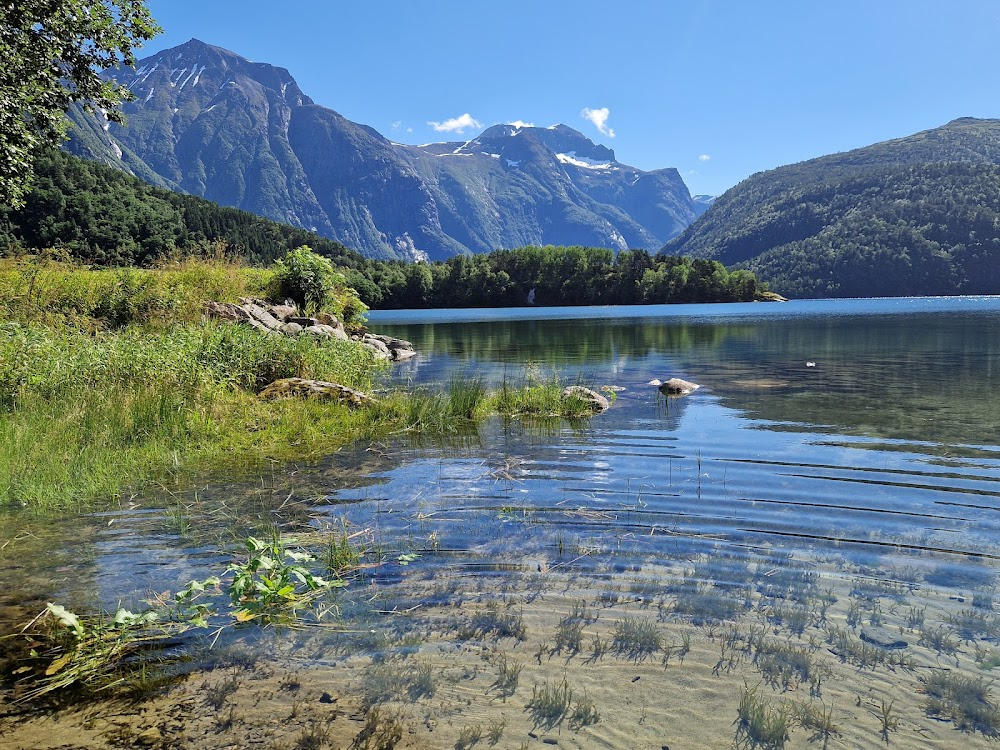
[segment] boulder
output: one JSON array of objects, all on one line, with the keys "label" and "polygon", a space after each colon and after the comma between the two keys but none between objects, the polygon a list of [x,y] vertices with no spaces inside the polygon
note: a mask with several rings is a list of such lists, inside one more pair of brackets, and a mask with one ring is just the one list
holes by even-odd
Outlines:
[{"label": "boulder", "polygon": [[385,345],[390,355],[391,361],[401,361],[415,356],[416,352],[411,342],[386,335],[372,334],[368,334],[364,337],[380,341]]},{"label": "boulder", "polygon": [[293,397],[333,398],[340,402],[353,406],[361,406],[375,402],[372,397],[364,393],[333,382],[313,380],[298,378],[285,378],[274,381],[264,388],[258,395],[261,399],[271,399]]},{"label": "boulder", "polygon": [[898,634],[880,626],[869,626],[862,628],[860,635],[861,640],[885,649],[903,649],[908,647],[909,643]]},{"label": "boulder", "polygon": [[276,330],[280,329],[282,322],[272,315],[267,308],[255,302],[250,302],[241,306],[250,314],[250,316],[254,319],[270,330]]},{"label": "boulder", "polygon": [[278,319],[285,322],[288,322],[290,318],[297,316],[298,312],[295,306],[287,304],[281,305],[271,305],[269,309],[271,314]]},{"label": "boulder", "polygon": [[232,303],[223,303],[211,301],[206,304],[206,314],[211,317],[237,322],[249,322],[251,318],[250,314],[241,307]]},{"label": "boulder", "polygon": [[374,351],[377,357],[381,359],[392,360],[392,353],[386,344],[379,338],[371,334],[365,333],[360,341]]},{"label": "boulder", "polygon": [[596,392],[588,388],[581,386],[568,386],[561,392],[562,399],[566,399],[575,398],[585,402],[594,413],[599,413],[607,410],[610,406],[608,399]]},{"label": "boulder", "polygon": [[316,318],[300,316],[293,316],[288,319],[288,322],[296,323],[304,328],[307,328],[312,326],[319,325],[321,321]]},{"label": "boulder", "polygon": [[291,336],[296,336],[303,330],[303,326],[294,322],[285,322],[280,329],[281,333]]},{"label": "boulder", "polygon": [[654,381],[650,384],[655,384],[661,392],[668,395],[679,396],[688,395],[701,387],[700,385],[677,378],[672,378],[665,382]]}]

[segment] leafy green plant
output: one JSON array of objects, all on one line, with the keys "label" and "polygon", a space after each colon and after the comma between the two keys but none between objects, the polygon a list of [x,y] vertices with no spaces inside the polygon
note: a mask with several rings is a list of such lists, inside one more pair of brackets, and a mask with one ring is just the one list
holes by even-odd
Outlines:
[{"label": "leafy green plant", "polygon": [[275,538],[267,542],[249,536],[246,542],[247,560],[230,565],[226,572],[234,575],[228,592],[235,611],[234,616],[237,622],[256,621],[260,623],[285,622],[294,617],[295,612],[312,601],[316,594],[332,586],[342,586],[346,583],[340,579],[328,580],[314,574],[302,564],[316,559],[311,553],[289,549],[287,545],[293,541]]},{"label": "leafy green plant", "polygon": [[290,298],[303,308],[320,309],[332,302],[334,286],[346,286],[346,280],[342,274],[336,271],[331,261],[316,253],[306,244],[289,252],[275,263],[275,273],[276,299]]}]

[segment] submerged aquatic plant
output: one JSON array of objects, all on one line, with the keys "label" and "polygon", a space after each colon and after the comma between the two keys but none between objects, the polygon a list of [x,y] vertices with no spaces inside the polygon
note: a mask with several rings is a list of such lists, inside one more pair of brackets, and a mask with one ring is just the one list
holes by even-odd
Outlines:
[{"label": "submerged aquatic plant", "polygon": [[766,750],[781,750],[789,738],[789,733],[793,718],[787,706],[783,704],[779,708],[774,707],[758,693],[759,685],[751,689],[745,685],[737,711],[736,728],[736,744]]},{"label": "submerged aquatic plant", "polygon": [[113,616],[81,617],[58,604],[48,603],[45,610],[23,628],[17,637],[23,638],[28,651],[13,674],[20,680],[17,702],[35,701],[51,693],[74,687],[89,694],[125,684],[131,676],[143,672],[151,661],[151,655],[173,640],[188,625],[165,621],[154,610],[135,614],[120,607]]}]

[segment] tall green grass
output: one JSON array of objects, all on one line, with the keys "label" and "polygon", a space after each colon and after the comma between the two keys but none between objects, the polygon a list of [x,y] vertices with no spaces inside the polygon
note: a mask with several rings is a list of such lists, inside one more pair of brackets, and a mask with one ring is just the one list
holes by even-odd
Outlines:
[{"label": "tall green grass", "polygon": [[268,457],[283,459],[335,448],[365,428],[366,420],[340,405],[316,401],[277,404],[259,402],[254,393],[275,378],[295,376],[330,380],[368,390],[379,368],[370,352],[360,344],[262,335],[239,326],[207,324],[160,329],[130,327],[120,331],[89,334],[66,327],[49,328],[8,323],[0,327],[0,505],[29,505],[42,508],[70,507],[120,494],[131,484],[158,476],[224,464],[250,463]]}]

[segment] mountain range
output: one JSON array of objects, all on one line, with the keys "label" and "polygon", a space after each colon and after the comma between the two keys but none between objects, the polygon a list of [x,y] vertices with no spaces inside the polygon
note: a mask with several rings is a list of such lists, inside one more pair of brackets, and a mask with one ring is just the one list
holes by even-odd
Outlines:
[{"label": "mountain range", "polygon": [[119,167],[155,185],[189,193],[331,237],[371,258],[436,259],[532,244],[585,245],[617,249],[658,248],[688,226],[706,203],[694,203],[676,168],[645,171],[617,162],[614,152],[564,124],[545,128],[495,125],[469,141],[413,146],[393,143],[368,126],[355,123],[309,99],[286,69],[248,60],[228,50],[194,40],[138,61],[135,67],[111,70],[109,76],[127,85],[136,97],[123,107],[129,123],[124,128],[79,108],[70,113],[75,124],[67,147],[72,153]]},{"label": "mountain range", "polygon": [[668,253],[720,260],[724,265],[746,268],[783,295],[802,297],[844,297],[1000,293],[1000,120],[960,118],[937,128],[847,152],[829,155],[753,175],[718,197],[701,217],[662,250]]}]

